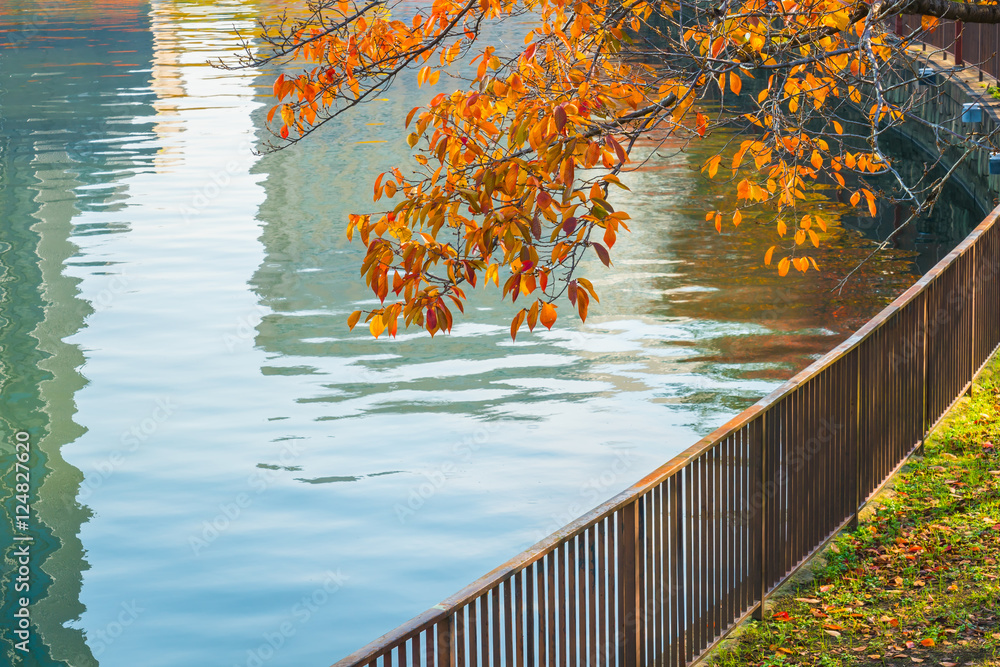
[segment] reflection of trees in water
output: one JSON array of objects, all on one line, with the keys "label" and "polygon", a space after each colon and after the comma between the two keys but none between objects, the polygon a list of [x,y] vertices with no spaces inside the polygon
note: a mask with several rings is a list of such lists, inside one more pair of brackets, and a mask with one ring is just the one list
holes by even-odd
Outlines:
[{"label": "reflection of trees in water", "polygon": [[[723,180],[729,170],[721,169],[717,179],[695,178],[693,188],[679,188],[675,172],[688,166],[655,158],[641,166],[629,198],[640,202],[628,210],[637,218],[632,228],[654,225],[670,230],[659,235],[643,234],[650,258],[674,260],[672,277],[652,278],[649,288],[663,294],[651,310],[657,315],[762,325],[771,333],[755,336],[723,336],[712,341],[717,352],[690,361],[729,365],[763,364],[759,370],[733,370],[741,376],[786,378],[845,338],[879,311],[960,241],[981,218],[983,212],[957,181],[946,188],[932,217],[901,233],[890,247],[865,261],[875,247],[905,216],[894,206],[882,206],[877,217],[861,216],[834,187],[811,196],[795,215],[820,214],[829,226],[818,250],[808,246],[822,271],[779,277],[773,267],[763,266],[764,252],[779,242],[772,213],[745,211],[743,224],[736,230],[728,221],[721,236],[710,222],[703,222],[706,211],[735,209],[735,183]],[[725,146],[728,136],[718,131],[712,138],[686,147],[687,162],[696,168]],[[909,143],[904,153],[901,141],[900,169],[918,174],[925,156]],[[669,154],[677,149],[672,145],[646,142],[639,151]],[[860,263],[860,267],[841,292],[836,291],[839,281]],[[677,226],[668,219],[679,216],[697,223]]]},{"label": "reflection of trees in water", "polygon": [[[90,511],[77,500],[84,474],[61,458],[61,447],[75,440],[86,430],[74,421],[74,394],[87,382],[78,370],[84,360],[81,349],[62,341],[83,327],[91,306],[78,297],[78,279],[65,276],[66,262],[79,253],[70,235],[127,231],[127,225],[102,223],[74,231],[73,220],[82,210],[107,211],[117,208],[127,195],[123,180],[138,164],[150,162],[151,148],[111,151],[99,141],[135,135],[135,126],[122,120],[152,113],[135,94],[120,100],[118,91],[145,89],[149,80],[143,65],[110,70],[112,63],[149,63],[151,50],[144,2],[13,2],[5,4],[6,47],[0,51],[8,81],[0,92],[0,115],[3,119],[0,152],[0,208],[4,213],[0,251],[5,280],[0,284],[0,342],[3,352],[0,378],[1,428],[8,443],[16,430],[29,430],[32,443],[32,571],[31,575],[32,665],[97,665],[82,631],[71,624],[86,610],[80,600],[82,573],[88,566],[78,534]],[[1,615],[8,629],[16,606],[14,588],[9,578],[4,583]],[[2,650],[12,665],[21,661],[5,631]],[[14,530],[7,511],[0,530],[10,544]],[[14,468],[8,451],[6,469]]]}]

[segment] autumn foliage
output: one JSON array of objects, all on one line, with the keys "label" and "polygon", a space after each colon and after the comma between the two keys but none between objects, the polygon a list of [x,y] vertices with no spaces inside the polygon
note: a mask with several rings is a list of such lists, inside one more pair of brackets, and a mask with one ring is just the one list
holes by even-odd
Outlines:
[{"label": "autumn foliage", "polygon": [[[344,0],[314,3],[302,16],[262,22],[265,55],[248,57],[248,64],[292,63],[300,71],[278,75],[272,89],[278,102],[267,115],[277,149],[298,142],[340,114],[379,95],[400,75],[415,77],[418,85],[443,87],[427,106],[412,109],[405,119],[415,164],[398,166],[376,178],[372,195],[381,212],[350,215],[347,234],[367,247],[360,273],[383,306],[349,317],[352,329],[363,316],[373,335],[396,334],[400,323],[419,326],[433,333],[450,330],[471,289],[488,282],[521,308],[510,323],[513,337],[523,325],[553,327],[561,306],[585,320],[598,294],[579,266],[590,255],[610,267],[616,241],[631,225],[629,213],[615,208],[614,195],[637,138],[653,133],[679,140],[699,140],[721,124],[738,131],[732,145],[703,165],[707,177],[731,179],[737,202],[735,209],[706,211],[706,229],[738,228],[748,209],[765,210],[777,237],[761,260],[779,272],[820,270],[808,249],[820,246],[827,222],[804,204],[807,191],[819,183],[850,189],[850,204],[874,214],[880,194],[865,178],[895,173],[878,140],[887,127],[901,122],[916,99],[903,88],[913,77],[913,63],[900,55],[914,35],[897,37],[888,30],[888,6],[835,0],[778,0],[689,5],[639,0],[578,2],[565,0],[435,0],[414,5]],[[524,27],[523,48],[486,43],[484,27],[516,17]],[[934,184],[901,184],[916,213],[933,200]]]}]

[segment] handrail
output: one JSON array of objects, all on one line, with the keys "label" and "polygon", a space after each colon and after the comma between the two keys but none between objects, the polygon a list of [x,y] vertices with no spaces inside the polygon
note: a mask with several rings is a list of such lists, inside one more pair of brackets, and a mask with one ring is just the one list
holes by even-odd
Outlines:
[{"label": "handrail", "polygon": [[[907,290],[843,342],[750,407],[619,494],[545,538],[430,609],[337,662],[335,667],[388,664],[392,652],[415,665],[439,665],[492,664],[510,666],[515,655],[544,666],[546,651],[563,659],[598,655],[608,663],[631,667],[646,653],[670,655],[669,664],[688,664],[750,613],[760,613],[767,595],[845,524],[855,520],[860,506],[887,480],[945,414],[940,392],[962,390],[946,401],[950,407],[1000,343],[1000,231],[998,206],[956,247]],[[810,453],[810,430],[830,410],[846,420],[837,427],[845,430]],[[715,514],[756,496],[762,493],[760,505],[734,523]],[[903,416],[893,433],[879,421],[887,411]],[[963,339],[962,345],[944,345],[938,321],[951,325],[947,337]],[[831,471],[804,457],[825,457]],[[819,480],[826,497],[806,484]],[[743,560],[729,564],[723,559],[734,553]],[[921,354],[900,355],[909,346]],[[853,495],[839,485],[847,479]],[[876,368],[866,375],[865,360]],[[825,519],[813,527],[810,516]]]}]

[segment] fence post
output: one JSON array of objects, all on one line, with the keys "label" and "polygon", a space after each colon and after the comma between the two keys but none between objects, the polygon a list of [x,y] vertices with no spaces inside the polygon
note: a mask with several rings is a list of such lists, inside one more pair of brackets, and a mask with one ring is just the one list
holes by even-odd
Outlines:
[{"label": "fence post", "polygon": [[853,500],[852,517],[848,527],[852,531],[858,527],[858,508],[860,504],[861,490],[861,444],[862,384],[862,344],[856,348],[857,361],[856,370],[855,395],[854,399],[856,411],[855,418],[855,431],[853,441],[854,454],[853,485]]},{"label": "fence post", "polygon": [[923,337],[922,354],[923,358],[922,363],[922,405],[921,442],[915,453],[921,456],[924,452],[924,443],[928,434],[929,373],[929,341],[928,296],[929,292],[926,286],[922,293],[923,307]]},{"label": "fence post", "polygon": [[767,423],[769,411],[761,413],[760,440],[760,455],[758,459],[761,500],[758,512],[760,519],[759,546],[759,584],[760,602],[753,615],[756,620],[763,620],[767,589],[767,519],[768,494],[767,489]]},{"label": "fence post", "polygon": [[455,652],[453,649],[455,616],[453,612],[437,624],[437,636],[436,638],[438,659],[437,664],[443,667],[453,667],[455,664]]},{"label": "fence post", "polygon": [[637,665],[638,650],[638,628],[640,611],[639,586],[640,568],[637,567],[640,551],[637,547],[640,543],[639,534],[640,524],[637,509],[638,500],[634,500],[622,508],[620,516],[621,524],[618,552],[618,584],[620,607],[619,627],[621,644],[619,655],[623,665]]},{"label": "fence post", "polygon": [[956,65],[960,65],[964,64],[963,51],[963,21],[956,21],[955,24],[956,37],[955,42],[955,59]]},{"label": "fence post", "polygon": [[967,391],[970,396],[972,392],[972,381],[975,376],[977,368],[976,351],[977,353],[977,339],[976,335],[977,323],[976,312],[977,314],[978,291],[976,266],[978,238],[969,250],[969,259],[971,279],[970,278],[972,294],[967,307],[971,308],[970,341],[971,348],[970,361],[969,386]]}]

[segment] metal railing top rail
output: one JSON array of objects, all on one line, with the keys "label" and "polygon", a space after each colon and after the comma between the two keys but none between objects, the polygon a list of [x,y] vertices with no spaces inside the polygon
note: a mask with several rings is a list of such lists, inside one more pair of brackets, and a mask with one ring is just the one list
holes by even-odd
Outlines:
[{"label": "metal railing top rail", "polygon": [[848,338],[763,398],[628,488],[463,588],[437,605],[335,663],[334,667],[362,664],[424,631],[497,586],[549,553],[557,546],[575,537],[652,489],[699,457],[725,438],[747,425],[777,402],[811,380],[836,361],[848,354],[879,329],[888,319],[918,296],[961,256],[968,251],[982,234],[996,223],[1000,213],[999,205],[961,242],[915,283]]}]

